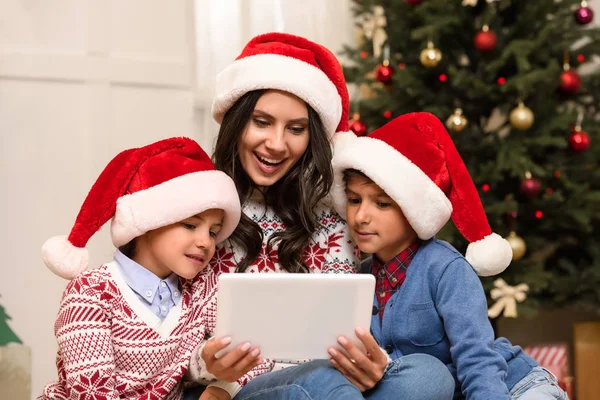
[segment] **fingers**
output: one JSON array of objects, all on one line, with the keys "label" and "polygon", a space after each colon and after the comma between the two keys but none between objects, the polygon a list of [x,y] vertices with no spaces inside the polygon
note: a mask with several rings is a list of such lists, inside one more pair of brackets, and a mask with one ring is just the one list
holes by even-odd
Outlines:
[{"label": "fingers", "polygon": [[[372,388],[379,381],[364,370],[376,370],[377,366],[373,364],[370,360],[355,347],[350,350],[346,349],[349,355],[349,358],[340,351],[330,348],[329,352],[331,359],[341,368],[337,368],[348,378],[352,378],[353,382],[357,382],[356,386],[365,389]],[[374,372],[372,375],[376,375]]]},{"label": "fingers", "polygon": [[335,359],[331,358],[330,361],[333,367],[337,369],[340,373],[362,392],[366,391],[368,389],[364,386],[358,381],[344,368],[337,362],[336,363]]},{"label": "fingers", "polygon": [[250,351],[251,347],[250,343],[246,342],[238,346],[233,350],[218,359],[217,358],[217,363],[223,368],[229,368],[241,361],[248,353]]},{"label": "fingers", "polygon": [[201,355],[205,362],[215,359],[215,354],[224,349],[231,343],[231,337],[223,337],[218,339],[212,339],[207,341],[202,350]]},{"label": "fingers", "polygon": [[368,332],[360,328],[356,328],[355,332],[357,337],[363,344],[371,360],[378,364],[387,365],[388,360],[381,350],[381,349],[373,336]]},{"label": "fingers", "polygon": [[246,373],[262,362],[259,356],[260,354],[260,349],[256,348],[247,353],[241,360],[236,363],[233,367],[236,371],[239,371],[242,375]]}]

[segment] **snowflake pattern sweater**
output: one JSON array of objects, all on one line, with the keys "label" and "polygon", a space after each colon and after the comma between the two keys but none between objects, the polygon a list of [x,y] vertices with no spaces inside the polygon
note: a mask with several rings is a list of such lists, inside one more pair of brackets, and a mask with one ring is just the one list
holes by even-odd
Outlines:
[{"label": "snowflake pattern sweater", "polygon": [[[215,289],[202,273],[193,280],[181,280],[181,300],[170,311],[163,322],[140,302],[133,291],[128,287],[114,262],[97,269],[85,272],[69,283],[64,292],[55,326],[55,333],[58,343],[57,366],[59,378],[58,382],[47,385],[38,400],[58,399],[63,400],[87,399],[104,400],[125,399],[168,400],[183,399],[183,378],[187,371],[191,355],[203,339],[206,331],[203,312]],[[245,378],[264,372],[258,367]]]}]

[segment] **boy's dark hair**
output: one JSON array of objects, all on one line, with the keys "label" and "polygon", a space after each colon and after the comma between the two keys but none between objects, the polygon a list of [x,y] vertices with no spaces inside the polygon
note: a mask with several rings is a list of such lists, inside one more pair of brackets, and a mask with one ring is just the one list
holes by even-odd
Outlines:
[{"label": "boy's dark hair", "polygon": [[119,251],[125,255],[127,257],[131,259],[135,256],[136,250],[136,241],[137,240],[133,239],[131,241],[124,245],[119,247]]},{"label": "boy's dark hair", "polygon": [[345,185],[347,185],[350,178],[355,177],[360,177],[366,180],[370,183],[374,183],[374,181],[369,177],[361,171],[356,169],[351,168],[349,169],[344,170],[343,175],[343,180]]}]

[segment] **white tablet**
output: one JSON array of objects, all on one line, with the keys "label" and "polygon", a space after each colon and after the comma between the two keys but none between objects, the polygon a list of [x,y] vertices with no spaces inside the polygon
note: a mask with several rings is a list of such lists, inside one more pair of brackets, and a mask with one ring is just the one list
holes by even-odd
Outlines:
[{"label": "white tablet", "polygon": [[338,336],[343,335],[351,339],[362,348],[354,332],[357,326],[369,331],[371,318],[375,283],[374,277],[369,274],[343,275],[333,274],[241,273],[221,274],[218,283],[217,306],[217,316],[215,337],[230,336],[233,342],[224,352],[228,351],[241,343],[250,342],[253,347],[261,347],[261,357],[280,360],[317,359],[329,359],[327,349],[332,346],[336,346]]}]

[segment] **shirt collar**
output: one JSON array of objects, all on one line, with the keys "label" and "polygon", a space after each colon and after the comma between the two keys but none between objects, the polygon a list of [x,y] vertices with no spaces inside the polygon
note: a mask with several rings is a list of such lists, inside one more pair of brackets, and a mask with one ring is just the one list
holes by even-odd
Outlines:
[{"label": "shirt collar", "polygon": [[160,282],[164,281],[168,286],[172,300],[176,303],[177,298],[172,295],[179,290],[179,278],[175,273],[171,273],[169,276],[162,280],[152,272],[123,254],[120,250],[116,250],[114,258],[123,277],[128,286],[149,304],[152,304],[159,289]]}]

